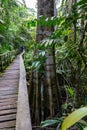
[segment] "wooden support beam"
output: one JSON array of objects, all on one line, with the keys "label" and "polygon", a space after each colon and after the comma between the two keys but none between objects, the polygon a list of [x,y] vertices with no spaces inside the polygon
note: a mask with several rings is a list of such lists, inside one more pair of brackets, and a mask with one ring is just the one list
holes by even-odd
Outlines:
[{"label": "wooden support beam", "polygon": [[22,56],[23,52],[20,56],[20,74],[19,85],[18,100],[17,110],[16,125],[16,130],[32,130],[31,124],[30,113],[29,107],[28,96],[27,88],[26,81],[26,74],[24,65]]}]

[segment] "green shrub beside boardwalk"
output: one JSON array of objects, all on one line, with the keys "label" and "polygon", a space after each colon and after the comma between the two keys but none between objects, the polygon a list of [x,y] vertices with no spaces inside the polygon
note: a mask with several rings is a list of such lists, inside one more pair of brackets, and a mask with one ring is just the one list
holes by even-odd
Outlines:
[{"label": "green shrub beside boardwalk", "polygon": [[17,49],[16,51],[14,50],[12,51],[10,51],[3,54],[0,54],[0,72],[2,72],[14,59],[18,53]]}]

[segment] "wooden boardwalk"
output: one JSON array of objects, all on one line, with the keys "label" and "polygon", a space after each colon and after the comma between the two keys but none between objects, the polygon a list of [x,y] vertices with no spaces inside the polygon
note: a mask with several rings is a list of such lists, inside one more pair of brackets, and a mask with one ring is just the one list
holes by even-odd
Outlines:
[{"label": "wooden boardwalk", "polygon": [[[24,124],[23,129],[21,128],[23,127],[20,127],[18,122],[17,121],[17,117],[19,121],[21,119],[19,119],[20,117],[18,113],[20,113],[20,110],[17,110],[18,108],[20,109],[19,104],[20,100],[21,100],[19,95],[20,91],[19,93],[19,88],[20,72],[20,56],[18,56],[13,62],[6,70],[4,74],[1,76],[0,77],[0,130],[13,130],[17,129],[16,126],[17,128],[19,126],[18,130],[22,130],[27,130],[24,123],[25,121],[22,123]],[[31,130],[31,122],[29,122],[28,129],[29,130]],[[25,111],[27,111],[22,108],[21,109]],[[29,107],[28,104],[27,106]],[[28,113],[27,114],[31,114],[29,113]],[[27,120],[26,117],[25,119]],[[19,98],[19,102],[18,100]],[[18,118],[17,116],[18,114]],[[30,115],[29,116],[30,119]],[[15,125],[17,124],[17,126]],[[22,56],[21,57],[22,59]],[[28,103],[28,100],[27,101]],[[25,104],[26,106],[26,103]],[[24,115],[23,116],[24,118]],[[24,128],[25,126],[25,129]]]},{"label": "wooden boardwalk", "polygon": [[8,130],[15,130],[16,120],[17,107],[18,93],[19,72],[19,66],[20,68],[19,62],[20,64],[19,59],[19,58],[18,56],[16,60],[14,60],[14,62],[9,66],[11,67],[8,67],[6,71],[3,75],[4,76],[0,77],[0,129],[5,130],[5,129]]}]

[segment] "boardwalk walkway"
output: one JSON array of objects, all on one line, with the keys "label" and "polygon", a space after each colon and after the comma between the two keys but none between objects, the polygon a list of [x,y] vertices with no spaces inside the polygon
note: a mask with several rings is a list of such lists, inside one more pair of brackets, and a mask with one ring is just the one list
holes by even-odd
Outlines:
[{"label": "boardwalk walkway", "polygon": [[[0,130],[16,130],[14,129],[21,130],[22,130],[22,127],[20,127],[20,126],[17,122],[17,117],[19,121],[20,120],[19,117],[20,118],[19,114],[17,113],[20,113],[20,109],[19,112],[17,112],[17,108],[21,109],[19,108],[21,107],[18,107],[18,101],[19,103],[21,99],[20,100],[21,95],[18,99],[18,93],[20,93],[19,91],[19,87],[20,71],[20,56],[18,56],[13,62],[6,70],[4,74],[1,76],[0,77]],[[31,130],[31,126],[29,126],[28,129],[29,130]],[[25,126],[25,129],[24,128],[24,127],[23,125],[23,130],[26,130],[27,130]],[[16,126],[16,123],[17,123],[18,126]],[[25,125],[24,122],[22,123]],[[19,128],[17,129],[16,127],[17,127]],[[24,108],[20,108],[22,109]],[[25,109],[24,111],[26,111]],[[28,112],[27,114],[29,114]],[[19,101],[18,100],[19,98]],[[26,106],[26,103],[25,104]],[[17,116],[18,114],[18,117]],[[24,118],[24,115],[23,116]]]},{"label": "boardwalk walkway", "polygon": [[11,67],[8,67],[6,71],[3,75],[4,76],[0,77],[0,129],[13,130],[15,129],[16,121],[17,104],[18,94],[18,90],[19,74],[19,58],[18,56],[16,60],[14,60],[14,62],[9,66]]}]

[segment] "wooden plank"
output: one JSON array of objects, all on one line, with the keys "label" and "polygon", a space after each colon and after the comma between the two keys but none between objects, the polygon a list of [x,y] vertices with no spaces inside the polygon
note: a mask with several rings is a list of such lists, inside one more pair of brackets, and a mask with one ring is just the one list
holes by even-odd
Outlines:
[{"label": "wooden plank", "polygon": [[[8,96],[13,94],[14,95],[15,95],[15,92],[11,92],[13,93],[0,93],[0,98],[2,96],[6,96],[4,95]],[[17,95],[18,93],[19,92],[16,93]]]},{"label": "wooden plank", "polygon": [[6,102],[0,103],[0,107],[8,105],[16,104],[18,102],[16,101],[14,102],[12,101],[8,102]]},{"label": "wooden plank", "polygon": [[6,128],[2,129],[4,128],[0,129],[1,130],[15,130],[15,128],[13,127],[9,128]]},{"label": "wooden plank", "polygon": [[0,103],[7,102],[11,102],[9,101],[13,102],[16,102],[17,100],[17,98],[9,98],[5,99],[0,99]]},{"label": "wooden plank", "polygon": [[13,127],[15,127],[15,120],[11,121],[9,121],[0,123],[0,129],[1,129],[4,128],[2,129]]},{"label": "wooden plank", "polygon": [[12,93],[12,95],[8,95],[0,96],[0,99],[8,98],[12,98],[16,97],[17,99],[18,95],[16,94],[13,95]]},{"label": "wooden plank", "polygon": [[[4,81],[2,80],[12,80],[10,81],[15,80],[19,79],[17,78],[19,77],[12,77],[8,76],[10,77],[6,77],[2,79],[0,79],[0,80]],[[6,75],[5,74],[5,76],[6,76]]]},{"label": "wooden plank", "polygon": [[9,91],[3,92],[5,91],[0,92],[0,96],[9,95],[15,94],[16,93],[17,95],[18,91],[16,90],[17,91],[13,90],[15,91]]},{"label": "wooden plank", "polygon": [[12,87],[6,86],[8,87],[4,86],[6,87],[0,87],[0,91],[6,91],[13,90],[17,90],[18,87],[16,87],[18,86],[14,87],[10,86]]},{"label": "wooden plank", "polygon": [[31,124],[30,113],[28,99],[27,89],[26,80],[26,75],[24,66],[23,62],[22,55],[20,55],[20,72],[19,87],[18,100],[17,113],[16,128],[16,130],[32,130]]},{"label": "wooden plank", "polygon": [[0,96],[0,102],[1,100],[5,100],[8,99],[6,100],[15,99],[17,100],[17,97],[9,97],[9,95],[6,99],[6,97],[1,98]]},{"label": "wooden plank", "polygon": [[5,90],[0,90],[0,93],[9,93],[13,92],[17,93],[18,90],[14,88],[13,89]]},{"label": "wooden plank", "polygon": [[13,103],[15,104],[11,104],[7,105],[7,104],[0,105],[0,111],[3,110],[10,109],[14,109],[12,108],[16,109],[17,108],[17,104]]},{"label": "wooden plank", "polygon": [[0,122],[5,121],[17,120],[16,119],[16,114],[10,114],[12,115],[8,115],[0,116]]},{"label": "wooden plank", "polygon": [[7,87],[11,88],[14,87],[12,88],[17,88],[18,84],[14,82],[16,82],[17,81],[11,82],[6,81],[10,84],[9,87],[7,83],[1,83],[0,81],[0,87],[4,87],[3,88]]},{"label": "wooden plank", "polygon": [[3,115],[10,114],[14,114],[18,111],[15,109],[9,109],[7,110],[1,110],[0,112],[0,116]]}]

